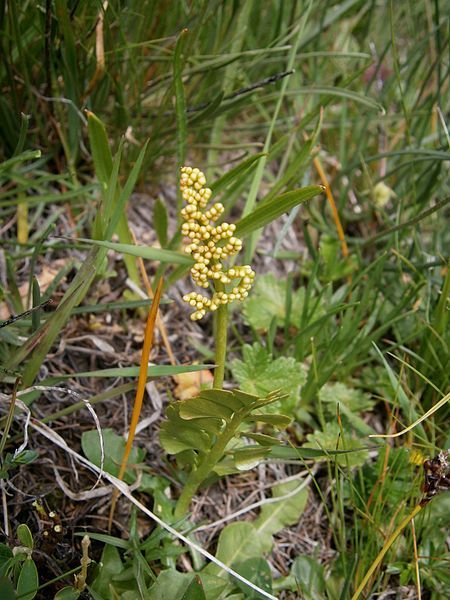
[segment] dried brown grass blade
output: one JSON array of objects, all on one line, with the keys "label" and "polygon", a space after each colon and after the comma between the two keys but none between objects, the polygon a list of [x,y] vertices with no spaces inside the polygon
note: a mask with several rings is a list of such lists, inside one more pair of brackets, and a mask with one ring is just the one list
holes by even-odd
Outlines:
[{"label": "dried brown grass blade", "polygon": [[332,213],[341,247],[343,257],[347,258],[349,254],[348,246],[347,245],[344,232],[337,208],[326,174],[318,157],[314,157],[313,162],[314,166],[320,178],[322,183],[326,187],[325,191]]},{"label": "dried brown grass blade", "polygon": [[[140,365],[140,369],[136,394],[127,441],[119,472],[118,479],[122,481],[126,469],[141,411],[147,378],[147,372],[149,359],[152,346],[154,330],[162,292],[163,284],[163,279],[161,278],[158,283],[157,287],[149,313],[146,325],[144,340]],[[108,529],[111,529],[118,493],[116,489],[113,494],[108,524]]]}]

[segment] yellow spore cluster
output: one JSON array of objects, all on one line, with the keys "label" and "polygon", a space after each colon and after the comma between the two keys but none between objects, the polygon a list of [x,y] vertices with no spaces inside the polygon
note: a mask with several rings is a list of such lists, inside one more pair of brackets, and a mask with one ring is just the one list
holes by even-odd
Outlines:
[{"label": "yellow spore cluster", "polygon": [[[181,212],[184,222],[181,229],[182,234],[190,240],[183,250],[187,253],[191,254],[195,262],[190,272],[193,279],[197,285],[203,288],[208,288],[212,282],[215,288],[213,295],[209,298],[199,293],[192,292],[184,296],[183,300],[196,310],[190,315],[192,320],[199,320],[209,311],[215,311],[220,304],[225,304],[246,298],[254,280],[255,274],[250,265],[236,266],[225,269],[222,261],[237,254],[242,248],[242,240],[234,236],[236,225],[224,222],[219,225],[214,225],[224,211],[224,206],[220,203],[215,203],[207,210],[207,206],[212,194],[211,190],[206,187],[206,179],[204,175],[199,169],[185,166],[181,168],[180,188],[186,205]],[[225,285],[234,283],[231,292],[224,291]]]}]

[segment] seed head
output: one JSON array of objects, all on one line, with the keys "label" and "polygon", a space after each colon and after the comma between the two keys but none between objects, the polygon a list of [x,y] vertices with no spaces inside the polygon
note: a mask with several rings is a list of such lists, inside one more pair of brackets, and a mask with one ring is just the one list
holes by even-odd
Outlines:
[{"label": "seed head", "polygon": [[181,227],[181,233],[188,241],[184,248],[185,252],[191,255],[196,262],[190,271],[192,279],[199,287],[208,288],[215,282],[219,282],[223,285],[233,284],[232,292],[228,293],[221,291],[214,291],[211,298],[192,292],[184,296],[183,300],[195,309],[190,318],[195,321],[201,319],[206,313],[215,311],[219,305],[242,300],[246,297],[253,284],[255,273],[249,265],[234,266],[227,269],[223,267],[222,261],[239,253],[242,248],[242,240],[234,235],[236,228],[235,224],[224,222],[215,226],[216,221],[220,218],[225,209],[222,203],[215,203],[207,209],[208,203],[212,195],[212,191],[206,187],[206,177],[199,169],[185,166],[181,168],[180,189],[186,205],[180,212],[184,222]]}]

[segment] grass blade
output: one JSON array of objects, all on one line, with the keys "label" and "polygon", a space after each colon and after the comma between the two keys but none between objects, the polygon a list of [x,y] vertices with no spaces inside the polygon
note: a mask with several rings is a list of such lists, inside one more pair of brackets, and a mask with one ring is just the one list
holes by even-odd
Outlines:
[{"label": "grass blade", "polygon": [[236,236],[244,237],[270,223],[286,212],[288,212],[297,205],[306,201],[321,193],[326,189],[322,186],[308,186],[303,188],[285,193],[270,201],[259,206],[249,214],[236,223]]}]

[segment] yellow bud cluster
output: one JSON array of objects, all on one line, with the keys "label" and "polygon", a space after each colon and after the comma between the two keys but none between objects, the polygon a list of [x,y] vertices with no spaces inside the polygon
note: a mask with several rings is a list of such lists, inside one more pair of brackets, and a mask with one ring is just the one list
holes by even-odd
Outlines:
[{"label": "yellow bud cluster", "polygon": [[239,253],[242,248],[242,240],[234,236],[236,228],[234,224],[224,222],[219,225],[214,225],[224,211],[224,206],[220,203],[213,204],[210,208],[206,209],[212,194],[211,190],[206,187],[206,179],[204,175],[199,169],[190,167],[181,167],[180,189],[186,205],[181,212],[184,222],[181,228],[181,232],[188,241],[184,251],[192,256],[195,261],[194,265],[191,269],[191,275],[196,284],[203,288],[208,288],[210,283],[235,284],[231,292],[215,291],[211,299],[199,294],[192,292],[184,296],[183,300],[196,310],[191,315],[191,320],[199,320],[209,311],[215,311],[219,305],[246,298],[254,280],[255,274],[249,265],[231,267],[226,270],[223,266],[222,261]]}]

